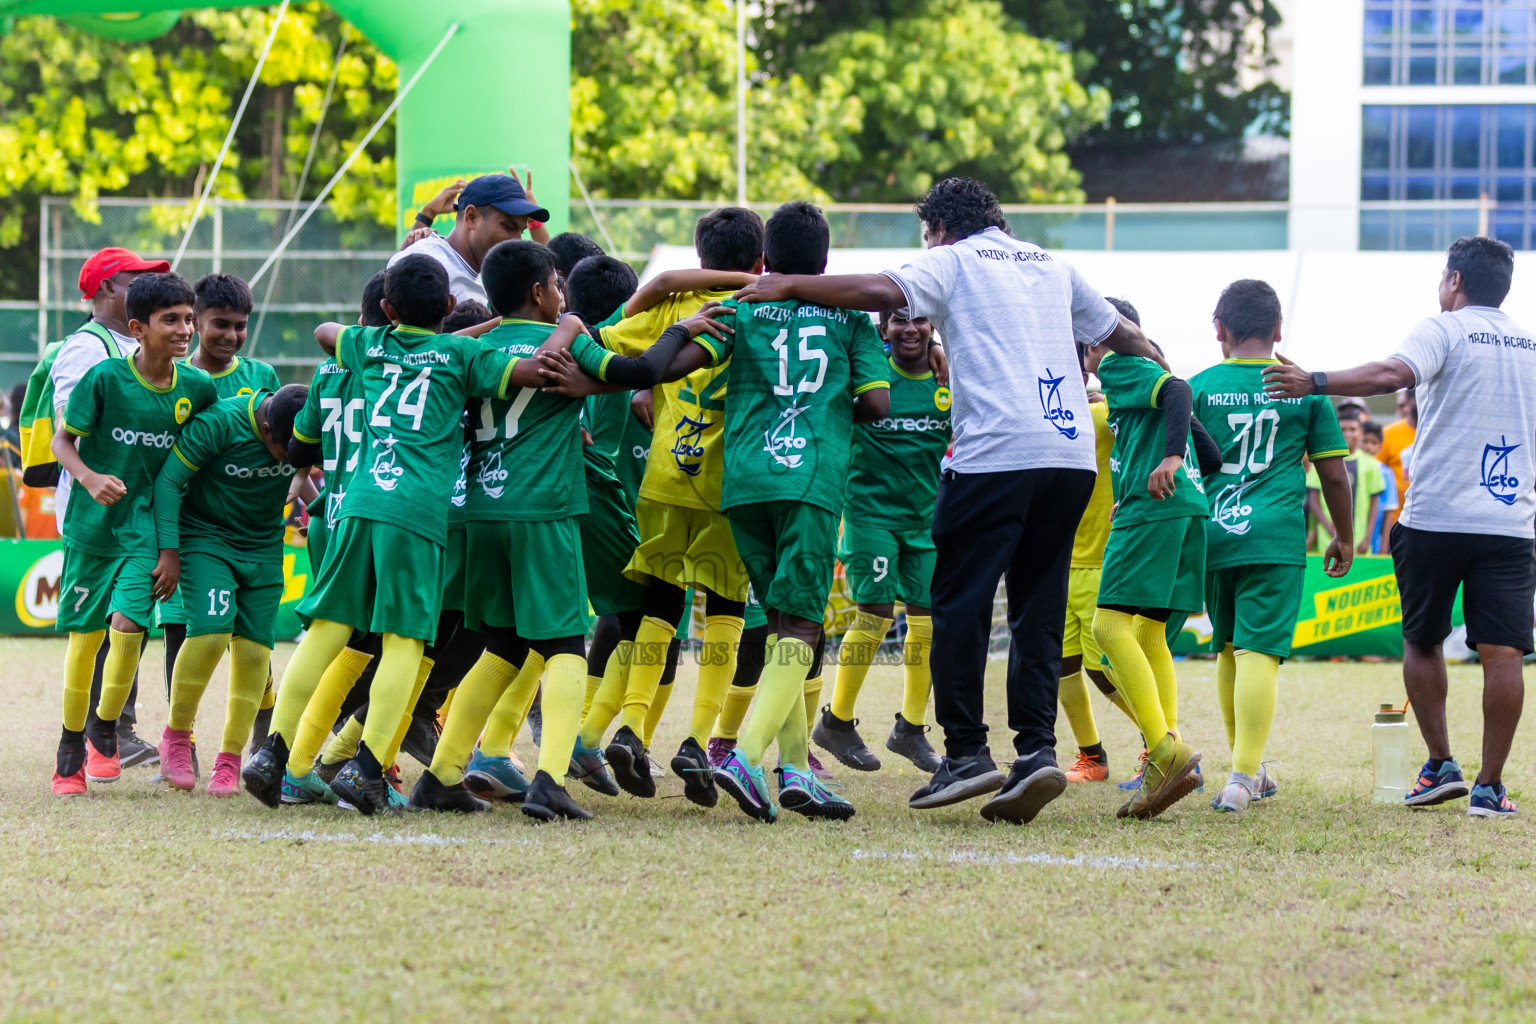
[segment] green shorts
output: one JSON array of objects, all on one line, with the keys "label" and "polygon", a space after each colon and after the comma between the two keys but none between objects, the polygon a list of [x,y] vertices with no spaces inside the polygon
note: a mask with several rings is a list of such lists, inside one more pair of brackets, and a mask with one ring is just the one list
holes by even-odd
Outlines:
[{"label": "green shorts", "polygon": [[390,633],[431,643],[435,637],[442,597],[443,547],[435,541],[391,523],[352,516],[339,520],[330,534],[324,562],[317,573],[313,590],[298,606],[297,613],[306,624],[317,619],[343,623],[361,632]]},{"label": "green shorts", "polygon": [[821,623],[832,584],[836,556],[839,516],[825,509],[806,503],[787,500],[739,505],[726,511],[736,545],[754,590],[765,608]]},{"label": "green shorts", "polygon": [[1205,517],[1191,517],[1113,526],[1106,546],[1099,588],[1098,605],[1197,612],[1202,609],[1205,556]]},{"label": "green shorts", "polygon": [[444,588],[441,604],[441,611],[463,612],[466,607],[466,593],[467,589],[465,555],[467,540],[467,524],[460,522],[449,522],[445,549]]},{"label": "green shorts", "polygon": [[270,648],[274,646],[276,620],[284,589],[282,562],[257,562],[198,552],[187,552],[182,555],[182,577],[178,594],[184,597],[188,636],[222,633],[231,633]]},{"label": "green shorts", "polygon": [[582,549],[578,517],[571,516],[549,521],[472,521],[467,524],[466,592],[473,597],[466,602],[465,626],[482,632],[489,628],[514,629],[519,637],[531,640],[586,636],[588,600],[582,562]]},{"label": "green shorts", "polygon": [[157,563],[157,554],[139,554],[123,556],[104,556],[87,553],[71,547],[66,542],[60,581],[59,604],[55,629],[60,632],[89,633],[107,628],[112,613],[120,613],[136,624],[146,627],[151,623],[154,607],[151,597],[153,571]]},{"label": "green shorts", "polygon": [[898,600],[922,608],[930,608],[930,588],[936,556],[935,547],[930,528],[898,531],[844,521],[837,556],[843,564],[851,595],[856,604],[888,605]]},{"label": "green shorts", "polygon": [[326,516],[329,498],[327,492],[322,492],[308,507],[310,516],[306,533],[306,544],[312,577],[317,577],[323,565],[324,559],[333,529]]},{"label": "green shorts", "polygon": [[1289,657],[1304,584],[1305,568],[1299,565],[1253,564],[1211,570],[1205,582],[1206,607],[1212,627],[1211,651],[1220,653],[1229,642],[1238,650],[1247,650],[1283,658]]},{"label": "green shorts", "polygon": [[155,607],[155,625],[161,627],[168,625],[185,625],[189,622],[184,603],[182,590],[179,586],[177,591],[168,598],[157,603]]},{"label": "green shorts", "polygon": [[592,609],[599,616],[639,610],[644,606],[645,586],[625,576],[624,571],[639,545],[639,535],[635,519],[621,485],[615,479],[589,472],[586,476],[588,512],[578,518],[586,586]]},{"label": "green shorts", "polygon": [[744,629],[750,629],[762,627],[766,627],[767,623],[766,612],[762,604],[758,599],[754,590],[749,590],[748,597],[744,605]]}]

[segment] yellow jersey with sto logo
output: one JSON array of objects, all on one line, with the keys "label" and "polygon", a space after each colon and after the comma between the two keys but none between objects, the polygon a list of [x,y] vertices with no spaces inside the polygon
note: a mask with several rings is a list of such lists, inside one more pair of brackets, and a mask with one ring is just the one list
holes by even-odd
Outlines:
[{"label": "yellow jersey with sto logo", "polygon": [[[681,380],[653,388],[655,427],[639,495],[662,503],[711,510],[719,510],[724,469],[722,442],[728,363],[695,371]],[[673,294],[651,309],[600,330],[601,341],[606,348],[622,356],[638,356],[653,344],[668,327],[695,314],[707,301],[728,299],[733,290]]]}]

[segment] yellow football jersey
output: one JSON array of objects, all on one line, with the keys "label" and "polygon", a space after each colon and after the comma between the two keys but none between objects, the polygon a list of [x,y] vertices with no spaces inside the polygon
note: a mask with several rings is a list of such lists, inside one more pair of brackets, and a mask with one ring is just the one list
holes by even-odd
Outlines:
[{"label": "yellow football jersey", "polygon": [[1092,495],[1076,533],[1070,564],[1071,568],[1102,568],[1105,549],[1111,526],[1110,516],[1113,503],[1110,456],[1114,441],[1108,422],[1108,406],[1106,402],[1098,401],[1090,404],[1091,419],[1094,425],[1097,475]]}]

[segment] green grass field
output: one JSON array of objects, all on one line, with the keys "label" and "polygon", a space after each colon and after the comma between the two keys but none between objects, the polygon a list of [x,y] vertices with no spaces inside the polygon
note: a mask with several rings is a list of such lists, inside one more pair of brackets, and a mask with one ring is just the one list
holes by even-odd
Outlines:
[{"label": "green grass field", "polygon": [[[986,825],[972,804],[919,815],[904,805],[921,778],[905,761],[870,776],[838,772],[860,813],[848,824],[811,823],[791,815],[766,828],[726,805],[707,813],[686,803],[670,778],[652,802],[572,791],[599,816],[582,826],[536,826],[511,807],[474,818],[367,819],[322,807],[269,810],[247,797],[225,803],[150,786],[147,768],[79,800],[57,801],[47,788],[58,727],[60,642],[0,640],[0,695],[0,1020],[249,1020],[810,1021],[1173,1020],[1181,1008],[1194,1020],[1530,1020],[1536,1009],[1536,892],[1532,816],[1492,824],[1464,817],[1465,803],[1420,813],[1372,805],[1368,729],[1376,702],[1402,698],[1397,664],[1299,664],[1286,667],[1270,756],[1280,760],[1281,795],[1239,819],[1215,814],[1198,794],[1149,824],[1114,820],[1120,794],[1108,783],[1074,788],[1026,828]],[[1203,749],[1209,779],[1230,767],[1209,662],[1181,663],[1183,732]],[[1476,767],[1480,692],[1476,668],[1452,668],[1452,730],[1464,767]],[[899,669],[876,668],[860,703],[874,747],[899,702]],[[1133,766],[1135,733],[1114,708],[1096,703],[1117,780]],[[655,747],[668,754],[685,730],[694,672],[686,665]],[[160,735],[160,645],[150,645],[141,703],[145,737]],[[1531,774],[1530,728],[1518,740],[1507,780],[1515,800]],[[224,710],[221,680],[205,698],[201,729],[215,735]],[[990,721],[1003,723],[1001,663],[993,663]],[[1073,746],[1062,720],[1063,761]]]}]

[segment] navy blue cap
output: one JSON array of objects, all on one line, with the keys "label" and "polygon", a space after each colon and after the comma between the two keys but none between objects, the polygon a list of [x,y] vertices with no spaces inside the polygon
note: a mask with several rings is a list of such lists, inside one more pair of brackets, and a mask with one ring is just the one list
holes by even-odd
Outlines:
[{"label": "navy blue cap", "polygon": [[466,185],[457,198],[455,209],[460,210],[467,206],[491,206],[511,215],[529,217],[534,220],[545,221],[550,219],[549,212],[528,199],[522,186],[518,180],[506,174],[487,174],[475,178]]}]

